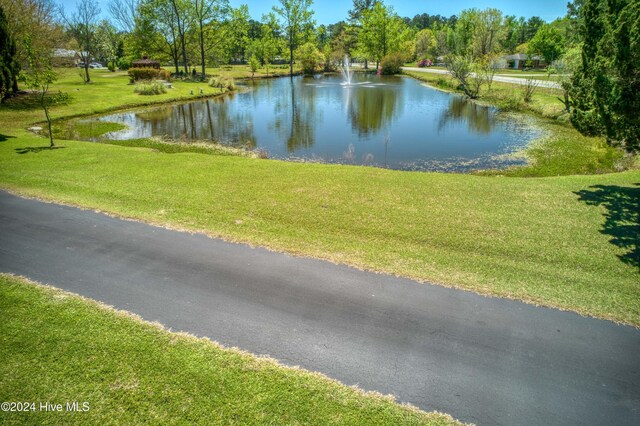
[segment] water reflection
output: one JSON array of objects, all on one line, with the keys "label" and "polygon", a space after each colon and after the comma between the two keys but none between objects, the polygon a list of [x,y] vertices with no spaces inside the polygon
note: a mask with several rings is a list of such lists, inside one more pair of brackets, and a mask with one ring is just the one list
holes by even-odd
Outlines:
[{"label": "water reflection", "polygon": [[453,96],[449,102],[449,107],[442,114],[437,128],[441,131],[448,125],[454,123],[459,123],[466,124],[469,130],[481,134],[490,134],[495,126],[495,115],[491,108],[486,106],[481,106],[476,103],[459,96]]},{"label": "water reflection", "polygon": [[409,78],[390,78],[360,75],[354,77],[354,85],[347,87],[343,86],[341,77],[297,78],[272,79],[246,83],[250,90],[223,97],[138,111],[118,113],[98,119],[119,122],[128,126],[128,130],[112,133],[110,137],[121,139],[160,136],[181,140],[209,140],[232,145],[247,145],[267,152],[270,158],[293,159],[312,159],[318,161],[387,167],[406,170],[473,170],[488,167],[505,167],[514,164],[514,160],[506,158],[506,154],[518,149],[540,134],[538,130],[515,119],[506,120],[499,118],[495,109],[484,107],[455,96],[426,87]]},{"label": "water reflection", "polygon": [[392,121],[396,112],[401,115],[401,110],[397,111],[398,105],[398,89],[389,85],[383,86],[348,88],[348,113],[352,127],[357,132],[360,137],[366,137],[375,135]]},{"label": "water reflection", "polygon": [[300,80],[292,79],[288,79],[289,84],[280,88],[284,89],[285,93],[281,93],[276,97],[276,101],[274,106],[275,116],[272,126],[286,143],[286,148],[289,153],[294,153],[301,149],[311,149],[315,143],[315,135],[314,126],[322,124],[322,116],[316,113],[316,88],[312,85],[304,85],[300,84]]}]

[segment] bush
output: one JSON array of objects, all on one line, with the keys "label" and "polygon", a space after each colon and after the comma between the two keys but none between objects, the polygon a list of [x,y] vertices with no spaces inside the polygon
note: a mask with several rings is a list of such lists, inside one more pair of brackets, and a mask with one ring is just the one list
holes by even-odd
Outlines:
[{"label": "bush", "polygon": [[404,63],[404,56],[400,53],[393,53],[384,57],[381,62],[381,75],[393,75],[398,74],[402,72],[401,68]]},{"label": "bush", "polygon": [[321,64],[325,61],[325,57],[317,48],[313,43],[309,42],[299,48],[296,52],[296,57],[300,62],[302,66],[303,73],[307,75],[313,74],[319,69]]},{"label": "bush", "polygon": [[429,67],[433,66],[433,64],[431,60],[427,59],[423,59],[418,62],[418,67],[422,68],[425,67]]},{"label": "bush", "polygon": [[163,69],[143,68],[132,68],[128,70],[128,74],[130,78],[131,83],[142,80],[148,81],[158,79],[169,81],[171,77],[171,73],[168,71]]},{"label": "bush", "polygon": [[224,78],[220,77],[211,77],[208,83],[210,87],[218,88],[222,91],[231,91],[235,90],[235,84],[232,78],[228,80]]},{"label": "bush", "polygon": [[122,70],[127,70],[130,68],[131,68],[132,63],[132,59],[127,57],[123,57],[118,59],[117,64],[118,68]]},{"label": "bush", "polygon": [[136,85],[134,92],[143,95],[156,95],[166,93],[166,88],[163,83],[155,82],[141,82]]}]

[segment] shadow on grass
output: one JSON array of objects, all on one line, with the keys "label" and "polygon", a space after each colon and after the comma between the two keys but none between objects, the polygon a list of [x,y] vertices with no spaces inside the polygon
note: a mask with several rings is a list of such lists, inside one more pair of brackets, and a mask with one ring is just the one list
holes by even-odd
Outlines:
[{"label": "shadow on grass", "polygon": [[57,146],[51,147],[48,146],[44,147],[32,147],[16,148],[15,150],[18,154],[37,153],[44,151],[47,151],[59,149],[63,149],[66,147],[62,146]]},{"label": "shadow on grass", "polygon": [[5,135],[0,133],[0,142],[4,142],[8,140],[10,138],[15,138],[15,136],[11,136]]},{"label": "shadow on grass", "polygon": [[634,187],[626,187],[607,185],[595,185],[586,190],[576,192],[580,200],[589,205],[603,206],[607,209],[604,215],[606,219],[601,232],[612,236],[611,243],[627,251],[619,257],[623,262],[640,269],[640,183],[636,183]]}]

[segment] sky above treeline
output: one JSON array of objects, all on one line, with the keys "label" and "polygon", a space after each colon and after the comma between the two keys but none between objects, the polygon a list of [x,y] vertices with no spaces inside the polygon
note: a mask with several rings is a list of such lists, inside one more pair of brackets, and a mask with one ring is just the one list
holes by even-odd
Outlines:
[{"label": "sky above treeline", "polygon": [[[500,9],[505,15],[523,16],[527,18],[537,16],[548,22],[565,15],[567,0],[537,0],[533,1],[495,0],[385,0],[385,4],[392,6],[401,17],[412,17],[418,14],[427,13],[431,15],[438,15],[448,16],[459,14],[462,10],[474,7],[481,9],[489,7]],[[312,7],[317,24],[331,24],[342,20],[346,20],[348,11],[352,6],[352,0],[315,0]],[[230,0],[230,5],[234,8],[247,3],[252,18],[259,21],[262,15],[270,11],[273,5],[279,4],[278,0]],[[63,5],[66,12],[71,14],[75,9],[77,0],[56,0]],[[108,8],[109,0],[97,0],[102,12],[103,18],[110,19]]]}]

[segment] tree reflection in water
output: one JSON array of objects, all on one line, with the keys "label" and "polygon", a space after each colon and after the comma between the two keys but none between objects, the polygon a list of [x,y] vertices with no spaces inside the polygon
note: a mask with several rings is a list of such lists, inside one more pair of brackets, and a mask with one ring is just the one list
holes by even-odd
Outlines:
[{"label": "tree reflection in water", "polygon": [[469,130],[479,134],[490,134],[495,127],[496,121],[491,108],[479,105],[474,102],[458,96],[453,96],[449,102],[449,106],[441,115],[438,126],[438,130],[441,131],[450,123],[466,123]]},{"label": "tree reflection in water", "polygon": [[300,80],[296,79],[289,79],[290,84],[280,87],[284,90],[289,92],[281,95],[276,98],[274,108],[276,115],[272,128],[275,129],[280,137],[286,140],[287,151],[291,153],[304,148],[311,148],[315,143],[315,135],[314,126],[321,121],[321,117],[316,115],[315,101],[316,95],[316,88],[313,86],[302,86]]},{"label": "tree reflection in water", "polygon": [[392,86],[383,85],[374,87],[358,87],[349,89],[348,108],[348,115],[353,129],[358,133],[359,137],[375,136],[386,126],[390,124],[396,114],[401,112],[402,105],[398,103],[398,93],[396,88]]}]

